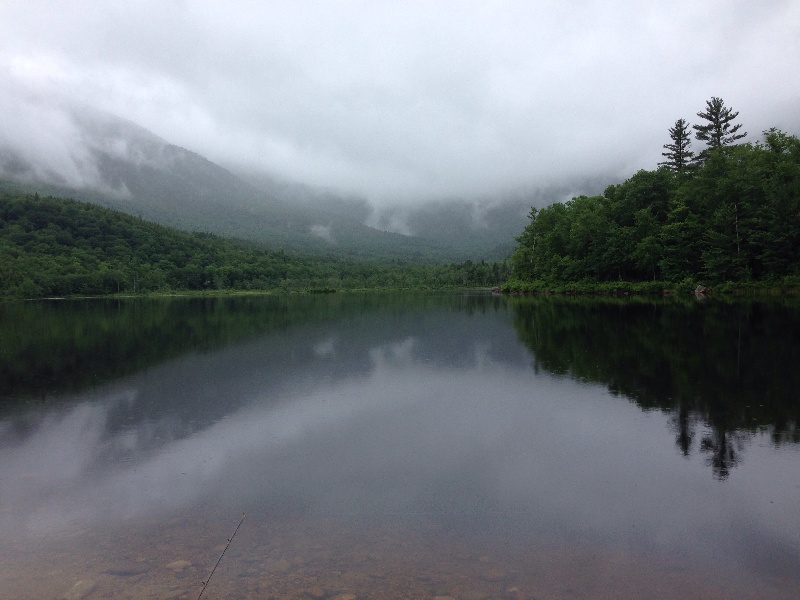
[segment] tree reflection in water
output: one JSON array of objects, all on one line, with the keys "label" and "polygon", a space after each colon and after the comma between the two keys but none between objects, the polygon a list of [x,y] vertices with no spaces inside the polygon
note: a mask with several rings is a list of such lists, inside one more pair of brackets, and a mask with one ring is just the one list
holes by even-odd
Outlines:
[{"label": "tree reflection in water", "polygon": [[606,385],[612,393],[624,395],[645,410],[659,410],[670,414],[678,451],[688,458],[695,450],[707,455],[707,462],[717,479],[724,480],[741,460],[749,438],[756,432],[770,431],[773,444],[800,443],[800,369],[800,307],[793,302],[709,301],[704,303],[675,300],[635,300],[535,297],[512,298],[517,335],[534,354],[534,368]]}]

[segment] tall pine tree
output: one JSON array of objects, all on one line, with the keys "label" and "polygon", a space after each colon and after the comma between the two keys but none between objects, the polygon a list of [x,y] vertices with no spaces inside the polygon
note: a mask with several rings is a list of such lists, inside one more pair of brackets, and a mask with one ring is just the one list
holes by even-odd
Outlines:
[{"label": "tall pine tree", "polygon": [[712,97],[706,104],[706,112],[697,112],[697,116],[708,122],[703,125],[693,125],[696,139],[706,142],[709,150],[731,145],[737,140],[745,137],[747,133],[737,133],[741,127],[741,124],[731,125],[732,121],[738,116],[739,112],[732,112],[730,108],[725,107],[722,98]]},{"label": "tall pine tree", "polygon": [[688,149],[691,143],[689,126],[685,119],[680,118],[676,121],[674,126],[668,130],[672,143],[663,146],[668,152],[662,152],[662,156],[667,157],[665,161],[658,163],[658,166],[665,166],[670,170],[677,173],[683,173],[691,166],[695,153]]}]

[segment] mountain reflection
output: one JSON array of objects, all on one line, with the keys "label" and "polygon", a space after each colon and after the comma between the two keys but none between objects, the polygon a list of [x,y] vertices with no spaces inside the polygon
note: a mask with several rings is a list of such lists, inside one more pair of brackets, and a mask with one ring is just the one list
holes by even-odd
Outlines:
[{"label": "mountain reflection", "polygon": [[[69,306],[60,328],[29,335],[16,361],[6,360],[4,370],[9,373],[27,368],[60,373],[68,380],[39,384],[44,400],[33,405],[20,399],[35,389],[36,376],[18,377],[5,406],[8,416],[0,422],[0,480],[15,483],[0,488],[0,505],[12,507],[0,521],[6,531],[22,529],[43,534],[95,519],[112,521],[174,510],[203,501],[261,505],[276,513],[350,509],[360,501],[367,513],[389,505],[402,511],[415,485],[421,498],[438,474],[420,449],[430,442],[430,454],[456,462],[464,460],[464,449],[434,447],[448,436],[459,440],[464,419],[478,422],[477,409],[457,421],[451,418],[472,391],[480,404],[503,384],[503,368],[527,371],[528,352],[516,342],[507,305],[503,298],[450,296],[350,296],[340,299],[274,298],[204,301],[123,303],[116,321],[105,303],[86,312],[104,327],[81,326],[80,304]],[[60,339],[69,339],[68,331],[78,331],[71,356],[45,369],[40,362],[22,360]],[[126,376],[112,376],[132,367],[119,363],[144,341],[142,330],[151,334],[150,365]],[[399,411],[419,421],[413,434],[379,424]],[[97,369],[102,381],[79,374],[70,380],[63,364],[77,362],[85,369]],[[341,483],[362,478],[369,473],[370,496]],[[116,334],[121,336],[104,356],[91,345]],[[394,439],[384,457],[374,451]],[[472,318],[476,312],[495,314],[489,319]],[[454,396],[446,409],[441,407],[448,392]],[[362,446],[350,449],[348,440],[358,440]],[[433,414],[439,429],[431,434]],[[188,341],[181,332],[195,332]],[[338,457],[330,448],[341,445]]]},{"label": "mountain reflection", "polygon": [[773,444],[800,443],[800,369],[800,311],[796,305],[773,302],[683,302],[675,300],[647,301],[527,297],[512,299],[515,327],[520,339],[534,353],[534,368],[606,385],[612,394],[619,394],[631,399],[644,410],[658,409],[670,415],[677,448],[685,457],[694,452],[703,453],[716,478],[725,479],[740,460],[749,438],[755,433],[769,431]]},{"label": "mountain reflection", "polygon": [[[503,304],[499,298],[451,294],[352,293],[329,296],[295,295],[220,297],[183,297],[152,299],[108,299],[0,303],[0,414],[11,409],[21,400],[29,402],[46,398],[50,403],[56,396],[82,391],[189,353],[202,353],[240,341],[306,324],[329,324],[344,318],[381,314],[395,318],[410,311],[435,310],[460,310],[470,314],[475,311],[497,310]],[[325,339],[320,344],[316,353],[326,352]],[[453,358],[452,349],[445,349],[442,356]]]},{"label": "mountain reflection", "polygon": [[[261,297],[0,304],[0,384],[3,398],[0,407],[0,506],[9,507],[0,520],[2,527],[45,532],[102,516],[113,520],[211,502],[232,507],[259,505],[271,511],[388,513],[480,516],[481,525],[516,514],[514,526],[573,523],[567,507],[584,512],[588,524],[608,517],[571,504],[587,493],[609,495],[602,506],[628,506],[608,529],[618,528],[630,514],[646,514],[655,500],[631,503],[631,481],[653,480],[637,492],[659,498],[691,470],[663,452],[665,422],[672,432],[679,454],[704,458],[716,478],[727,479],[753,436],[769,436],[775,446],[799,441],[800,317],[794,307],[778,303],[703,303],[517,298],[452,294],[350,294],[338,296]],[[645,413],[605,394],[595,383],[635,402]]]},{"label": "mountain reflection", "polygon": [[[417,532],[439,548],[442,533],[500,548],[512,543],[536,550],[559,543],[595,543],[645,556],[650,552],[705,565],[722,557],[729,572],[778,570],[795,582],[798,487],[790,476],[798,464],[797,429],[797,317],[782,305],[590,302],[450,293],[145,300],[0,305],[1,371],[7,375],[0,412],[0,535],[11,552],[34,554],[51,539],[71,547],[72,540],[115,539],[124,531],[149,531],[177,518],[201,528],[203,514],[216,522],[247,511],[249,522],[324,524],[368,534],[374,526]],[[738,463],[737,474],[721,487],[708,473],[724,479]],[[170,549],[161,566],[177,559]],[[665,452],[675,436],[676,453]],[[786,445],[776,453],[770,443]]]}]

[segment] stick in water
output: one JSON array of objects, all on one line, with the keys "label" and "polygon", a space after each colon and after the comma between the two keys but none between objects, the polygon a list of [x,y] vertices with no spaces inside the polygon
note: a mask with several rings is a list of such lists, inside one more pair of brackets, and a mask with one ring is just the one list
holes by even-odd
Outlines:
[{"label": "stick in water", "polygon": [[231,536],[228,540],[226,545],[212,570],[209,576],[206,580],[202,582],[203,588],[198,596],[198,600],[200,599],[208,586],[213,575],[221,561],[225,553],[233,540],[241,525],[247,513],[243,513],[243,515],[239,523]]}]

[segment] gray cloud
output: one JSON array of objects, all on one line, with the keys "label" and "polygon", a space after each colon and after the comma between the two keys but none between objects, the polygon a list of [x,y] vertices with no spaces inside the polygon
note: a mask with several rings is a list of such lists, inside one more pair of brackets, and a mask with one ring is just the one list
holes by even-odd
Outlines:
[{"label": "gray cloud", "polygon": [[755,140],[762,129],[775,126],[796,134],[800,125],[800,91],[792,74],[800,71],[800,4],[791,1],[737,2],[493,2],[378,3],[374,2],[63,2],[33,0],[0,4],[0,89],[3,93],[0,143],[11,144],[78,181],[87,168],[79,142],[56,106],[65,102],[93,106],[130,119],[164,138],[226,165],[265,170],[287,179],[366,196],[376,204],[458,196],[472,198],[522,189],[558,185],[573,178],[626,177],[639,168],[653,168],[660,159],[668,128],[680,117],[693,121],[710,95],[720,96],[741,115],[739,120]]}]

